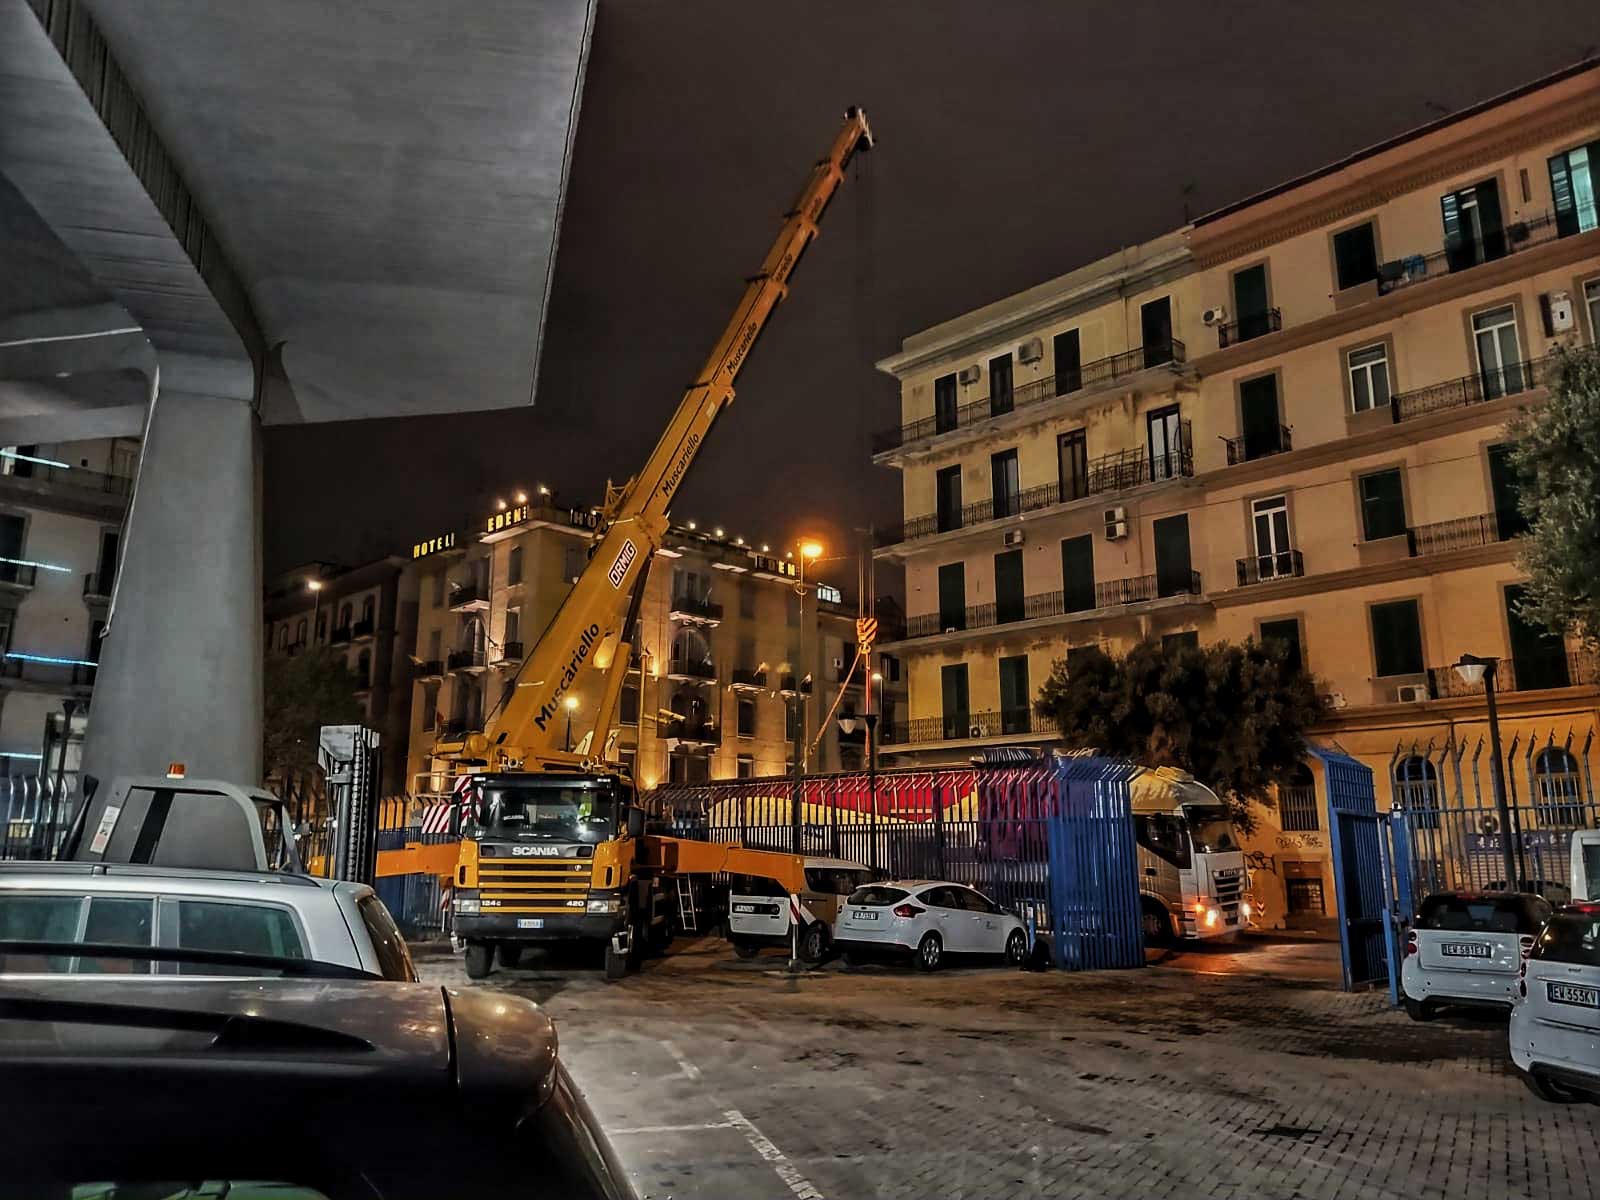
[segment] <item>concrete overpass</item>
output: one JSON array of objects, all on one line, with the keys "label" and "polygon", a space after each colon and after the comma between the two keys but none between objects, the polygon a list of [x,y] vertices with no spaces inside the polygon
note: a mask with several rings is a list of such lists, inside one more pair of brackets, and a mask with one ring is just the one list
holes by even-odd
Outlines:
[{"label": "concrete overpass", "polygon": [[188,0],[0,0],[0,445],[142,434],[144,447],[98,679],[84,767],[90,774],[158,773],[178,759],[194,774],[255,781],[261,776],[260,430],[263,424],[480,410],[531,403],[595,0],[478,0],[468,7],[399,0],[357,6],[298,0],[255,5]]}]

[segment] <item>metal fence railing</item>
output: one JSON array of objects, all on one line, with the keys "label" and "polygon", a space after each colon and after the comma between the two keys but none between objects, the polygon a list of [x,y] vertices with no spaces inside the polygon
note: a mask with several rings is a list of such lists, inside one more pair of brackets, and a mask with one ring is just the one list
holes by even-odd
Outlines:
[{"label": "metal fence railing", "polygon": [[1116,607],[1182,596],[1203,596],[1202,580],[1199,573],[1192,570],[1186,573],[1154,574],[1086,583],[1069,591],[1063,590],[1026,596],[1020,605],[993,602],[966,606],[958,612],[912,614],[907,619],[907,636],[913,638],[989,627],[1038,618],[1065,616],[1077,612]]},{"label": "metal fence railing", "polygon": [[[1600,813],[1590,761],[1593,734],[1577,745],[1570,733],[1559,742],[1553,733],[1525,738],[1519,732],[1506,747],[1502,766],[1506,787],[1504,816],[1495,800],[1492,751],[1482,737],[1472,744],[1450,738],[1441,745],[1398,746],[1390,763],[1391,817],[1395,824],[1400,881],[1413,909],[1429,893],[1461,889],[1501,889],[1510,886],[1539,892],[1555,903],[1569,900],[1570,841],[1574,830],[1600,828]],[[1517,878],[1508,882],[1505,864],[1508,847]]]},{"label": "metal fence railing", "polygon": [[76,816],[77,778],[75,773],[67,773],[57,782],[56,777],[14,776],[0,777],[0,861],[23,860],[48,860],[53,858]]}]

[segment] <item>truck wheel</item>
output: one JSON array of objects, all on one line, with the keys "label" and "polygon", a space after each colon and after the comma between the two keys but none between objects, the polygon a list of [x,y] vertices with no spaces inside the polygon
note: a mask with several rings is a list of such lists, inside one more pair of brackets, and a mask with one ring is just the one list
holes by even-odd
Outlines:
[{"label": "truck wheel", "polygon": [[628,955],[617,952],[612,943],[608,941],[605,946],[604,957],[604,970],[605,978],[609,981],[616,981],[624,978],[628,970]]},{"label": "truck wheel", "polygon": [[1163,907],[1148,899],[1142,902],[1141,911],[1142,925],[1146,946],[1166,948],[1175,945],[1177,940],[1170,916]]},{"label": "truck wheel", "polygon": [[523,947],[513,943],[501,943],[498,948],[498,955],[499,965],[507,969],[514,969],[519,966],[523,951]]},{"label": "truck wheel", "polygon": [[826,925],[821,921],[815,921],[807,928],[802,936],[800,947],[800,954],[803,961],[813,964],[820,963],[826,955],[830,939]]},{"label": "truck wheel", "polygon": [[473,941],[467,944],[465,955],[465,972],[470,979],[483,979],[491,974],[493,967],[493,946],[487,942]]},{"label": "truck wheel", "polygon": [[942,959],[942,943],[938,934],[930,932],[924,936],[919,944],[915,961],[918,969],[925,972],[932,972],[939,969]]},{"label": "truck wheel", "polygon": [[759,953],[760,947],[756,944],[742,941],[734,941],[733,946],[737,957],[743,960],[754,959]]}]

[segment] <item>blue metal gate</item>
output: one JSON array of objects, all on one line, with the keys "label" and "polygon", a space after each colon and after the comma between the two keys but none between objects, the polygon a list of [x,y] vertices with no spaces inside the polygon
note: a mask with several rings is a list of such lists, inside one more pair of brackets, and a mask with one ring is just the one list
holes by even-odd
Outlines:
[{"label": "blue metal gate", "polygon": [[1391,903],[1390,868],[1385,820],[1377,811],[1373,773],[1370,768],[1340,751],[1312,745],[1311,752],[1321,763],[1328,800],[1334,877],[1339,920],[1342,975],[1345,990],[1381,983],[1394,987],[1394,933],[1389,916]]},{"label": "blue metal gate", "polygon": [[1075,970],[1139,967],[1145,964],[1135,837],[1128,784],[1138,769],[1123,762],[1089,757],[1057,760],[1056,793],[1047,826],[1053,958],[1057,968]]}]

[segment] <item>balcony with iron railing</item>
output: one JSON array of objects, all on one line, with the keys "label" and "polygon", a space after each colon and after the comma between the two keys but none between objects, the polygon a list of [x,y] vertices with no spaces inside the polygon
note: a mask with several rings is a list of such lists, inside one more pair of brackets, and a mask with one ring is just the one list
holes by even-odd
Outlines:
[{"label": "balcony with iron railing", "polygon": [[499,665],[512,666],[520,663],[524,657],[524,644],[519,640],[512,640],[504,643],[501,648],[501,652],[497,661]]},{"label": "balcony with iron railing", "polygon": [[1236,560],[1237,582],[1239,587],[1288,578],[1304,576],[1304,567],[1301,550],[1288,550],[1250,556]]},{"label": "balcony with iron railing", "polygon": [[16,483],[26,486],[44,485],[39,490],[46,490],[57,487],[84,494],[93,494],[123,500],[131,494],[134,480],[129,476],[103,473],[66,464],[41,462],[12,458],[9,463],[11,469],[0,473],[0,484],[10,485]]},{"label": "balcony with iron railing", "polygon": [[1557,214],[1547,210],[1533,217],[1508,223],[1501,229],[1476,238],[1462,238],[1435,251],[1408,255],[1379,265],[1376,292],[1385,295],[1427,281],[1474,268],[1555,240],[1564,235]]},{"label": "balcony with iron railing", "polygon": [[754,668],[735,668],[731,673],[731,685],[733,689],[741,691],[757,691],[765,689],[767,685],[768,673]]},{"label": "balcony with iron railing", "polygon": [[486,668],[486,655],[482,649],[463,649],[450,652],[447,657],[446,668],[448,672],[480,670]]},{"label": "balcony with iron railing", "polygon": [[1282,330],[1282,315],[1280,309],[1273,307],[1261,312],[1242,315],[1234,321],[1216,326],[1220,349]]},{"label": "balcony with iron railing", "polygon": [[927,439],[969,428],[1042,403],[1119,383],[1151,370],[1175,371],[1185,363],[1185,345],[1176,338],[1085,363],[1074,372],[1060,373],[1015,386],[998,397],[987,397],[874,434],[871,447],[874,454],[887,452]]},{"label": "balcony with iron railing", "polygon": [[966,606],[960,614],[946,613],[913,614],[907,620],[907,637],[912,639],[993,627],[1047,618],[1075,618],[1078,613],[1086,614],[1144,603],[1204,596],[1199,572],[1189,571],[1180,576],[1164,577],[1155,574],[1096,582],[1092,587],[1082,587],[1027,596],[1020,605],[990,603]]},{"label": "balcony with iron railing", "polygon": [[434,659],[420,662],[415,669],[415,678],[422,680],[440,679],[446,671],[442,660]]},{"label": "balcony with iron railing", "polygon": [[87,572],[84,578],[83,595],[84,600],[92,603],[109,601],[113,580],[113,572]]},{"label": "balcony with iron railing", "polygon": [[335,628],[330,632],[329,639],[330,645],[337,645],[348,644],[353,639],[353,625],[343,625]]},{"label": "balcony with iron railing", "polygon": [[8,652],[0,662],[0,679],[39,685],[43,687],[59,687],[71,689],[93,688],[98,664],[80,661],[62,660],[47,656]]},{"label": "balcony with iron railing", "polygon": [[1059,728],[1049,719],[1028,708],[1016,708],[977,712],[960,712],[931,717],[918,718],[883,724],[881,741],[885,745],[901,746],[946,741],[966,741],[1009,736],[1059,736]]},{"label": "balcony with iron railing", "polygon": [[1225,444],[1228,465],[1231,466],[1292,451],[1292,427],[1280,424],[1272,428],[1248,433],[1233,438],[1221,437]]},{"label": "balcony with iron railing", "polygon": [[782,694],[791,696],[799,694],[810,695],[812,691],[812,683],[809,678],[799,679],[793,674],[785,674],[780,677],[778,690]]},{"label": "balcony with iron railing", "polygon": [[435,728],[436,740],[443,741],[454,741],[462,739],[474,728],[473,724],[463,719],[455,719],[439,723]]},{"label": "balcony with iron railing", "polygon": [[489,601],[487,584],[475,580],[465,583],[459,583],[452,586],[449,595],[448,604],[451,611],[461,612],[487,608]]},{"label": "balcony with iron railing", "polygon": [[371,639],[375,632],[375,623],[373,619],[369,618],[354,622],[351,628],[351,640],[360,641]]},{"label": "balcony with iron railing", "polygon": [[669,619],[676,621],[715,625],[721,622],[723,615],[723,606],[706,598],[683,594],[672,597],[669,612]]},{"label": "balcony with iron railing", "polygon": [[1422,388],[1392,394],[1389,401],[1392,420],[1397,423],[1441,412],[1496,400],[1547,385],[1557,359],[1546,357],[1504,364],[1497,367]]},{"label": "balcony with iron railing", "polygon": [[1527,523],[1519,512],[1481,514],[1412,527],[1407,530],[1409,552],[1413,558],[1496,544],[1526,533]]},{"label": "balcony with iron railing", "polygon": [[697,747],[715,747],[720,745],[722,740],[720,728],[715,721],[705,719],[696,721],[682,718],[676,721],[669,722],[664,732],[666,737],[681,744]]},{"label": "balcony with iron railing", "polygon": [[1045,510],[1092,496],[1114,494],[1150,484],[1194,476],[1194,467],[1188,421],[1183,422],[1179,448],[1157,455],[1144,448],[1129,448],[1088,460],[1083,475],[1009,494],[1002,493],[998,505],[993,495],[952,512],[921,515],[907,520],[902,526],[878,532],[879,547],[923,539],[941,533],[971,528],[995,520]]},{"label": "balcony with iron railing", "polygon": [[0,584],[20,588],[31,588],[35,586],[38,568],[36,564],[13,561],[0,561]]},{"label": "balcony with iron railing", "polygon": [[[1494,684],[1497,693],[1532,691],[1600,684],[1600,660],[1590,651],[1570,651],[1560,646],[1553,646],[1549,650],[1496,660]],[[1427,668],[1428,694],[1435,699],[1481,696],[1485,693],[1485,683],[1468,684],[1453,666]]]},{"label": "balcony with iron railing", "polygon": [[669,679],[681,681],[708,682],[715,682],[717,677],[716,669],[712,660],[680,657],[674,657],[669,661],[667,675]]}]

